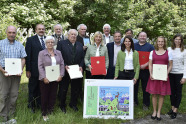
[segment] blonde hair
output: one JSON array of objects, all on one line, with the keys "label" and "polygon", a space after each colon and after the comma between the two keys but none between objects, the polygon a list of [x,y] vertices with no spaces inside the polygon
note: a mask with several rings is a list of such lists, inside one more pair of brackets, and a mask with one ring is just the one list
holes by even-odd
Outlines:
[{"label": "blonde hair", "polygon": [[164,44],[163,49],[166,50],[167,50],[167,45],[165,37],[161,36],[159,36],[156,41],[155,46],[155,50],[159,50],[158,45],[157,43],[159,38],[162,38],[164,40]]},{"label": "blonde hair", "polygon": [[100,44],[103,45],[104,45],[103,39],[103,35],[100,31],[96,31],[93,37],[92,44],[95,44],[95,38],[96,36],[101,35],[101,37],[102,39]]}]

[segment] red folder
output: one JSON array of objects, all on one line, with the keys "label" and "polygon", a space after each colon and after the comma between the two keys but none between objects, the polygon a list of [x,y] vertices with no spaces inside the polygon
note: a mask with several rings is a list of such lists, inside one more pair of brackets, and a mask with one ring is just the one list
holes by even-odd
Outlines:
[{"label": "red folder", "polygon": [[91,57],[91,68],[92,66],[91,73],[93,75],[106,75],[106,71],[105,60],[105,56],[101,56],[97,57]]},{"label": "red folder", "polygon": [[[142,65],[148,62],[149,60],[149,56],[150,52],[138,51],[139,55],[139,61],[140,65]],[[148,66],[145,68],[148,69]]]}]

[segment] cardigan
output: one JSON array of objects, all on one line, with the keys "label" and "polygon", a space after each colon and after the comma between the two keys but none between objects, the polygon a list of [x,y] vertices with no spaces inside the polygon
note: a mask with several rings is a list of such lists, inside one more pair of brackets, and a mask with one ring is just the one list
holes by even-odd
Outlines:
[{"label": "cardigan", "polygon": [[[115,77],[119,77],[118,76],[119,71],[123,71],[124,69],[125,59],[126,53],[122,51],[119,51],[118,56],[117,54],[117,59],[115,69]],[[140,65],[139,62],[139,55],[137,51],[135,50],[134,49],[133,56],[133,62],[135,75],[134,78],[137,79],[139,78]]]},{"label": "cardigan", "polygon": [[[89,45],[87,50],[86,53],[84,60],[85,62],[86,70],[90,71],[88,66],[91,65],[91,59],[89,58],[97,56],[96,55],[97,47],[94,43],[93,45]],[[106,68],[107,69],[108,69],[109,61],[108,55],[108,51],[106,46],[100,44],[99,51],[99,56],[105,56]]]}]

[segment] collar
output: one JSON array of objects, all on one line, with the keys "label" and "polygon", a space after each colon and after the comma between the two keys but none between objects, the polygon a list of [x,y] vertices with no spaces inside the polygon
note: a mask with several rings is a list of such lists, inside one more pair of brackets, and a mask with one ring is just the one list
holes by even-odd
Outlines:
[{"label": "collar", "polygon": [[[103,35],[104,37],[108,37],[104,34]],[[110,34],[108,36],[110,39]]]},{"label": "collar", "polygon": [[114,45],[118,46],[121,46],[121,43],[118,45],[114,42]]},{"label": "collar", "polygon": [[41,38],[43,38],[44,41],[44,36],[40,37],[42,36],[37,35],[40,41]]},{"label": "collar", "polygon": [[[132,49],[130,49],[130,54],[132,51]],[[125,51],[126,52],[128,52],[126,48]]]},{"label": "collar", "polygon": [[14,45],[16,40],[15,39],[13,43],[9,43],[11,42],[7,39],[9,38],[6,38],[6,42],[11,45]]},{"label": "collar", "polygon": [[[44,55],[49,55],[50,57],[50,54],[47,49],[48,48],[44,49]],[[53,49],[55,57],[57,54],[57,53],[55,49]]]}]

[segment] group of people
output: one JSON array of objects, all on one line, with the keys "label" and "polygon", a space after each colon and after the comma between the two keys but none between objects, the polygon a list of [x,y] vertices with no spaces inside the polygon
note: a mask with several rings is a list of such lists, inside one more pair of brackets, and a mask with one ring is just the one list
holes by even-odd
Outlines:
[{"label": "group of people", "polygon": [[[178,109],[181,102],[182,92],[182,87],[186,80],[186,49],[184,51],[183,36],[180,34],[175,35],[172,42],[172,46],[167,49],[166,40],[162,35],[158,37],[155,43],[155,47],[147,42],[147,34],[141,31],[138,35],[138,40],[133,38],[133,32],[130,28],[125,31],[125,36],[123,39],[120,31],[116,31],[112,37],[110,33],[111,26],[108,24],[103,25],[103,32],[97,31],[94,35],[89,46],[84,45],[84,39],[89,38],[86,34],[87,27],[85,24],[81,24],[75,29],[69,29],[67,37],[62,34],[62,26],[58,24],[54,26],[55,35],[45,37],[45,28],[43,24],[37,24],[35,29],[36,33],[34,36],[27,38],[26,47],[25,47],[19,42],[15,40],[16,34],[16,28],[13,26],[8,26],[6,31],[7,35],[6,39],[0,41],[0,116],[4,121],[8,121],[12,117],[15,110],[15,104],[17,99],[21,73],[18,75],[6,75],[5,66],[5,58],[21,58],[22,70],[26,62],[26,75],[29,79],[28,88],[29,91],[28,96],[28,106],[34,114],[36,108],[41,108],[43,119],[45,121],[49,120],[48,115],[53,112],[56,99],[57,97],[60,102],[60,108],[63,113],[66,113],[66,98],[69,85],[71,83],[71,97],[69,105],[74,111],[78,111],[77,103],[78,98],[83,99],[83,78],[71,79],[70,78],[68,71],[70,65],[79,65],[79,69],[81,72],[86,74],[86,79],[98,79],[129,80],[133,80],[134,84],[134,105],[136,106],[139,104],[138,99],[138,88],[141,81],[143,95],[143,109],[148,111],[150,104],[150,94],[152,94],[153,113],[150,118],[154,119],[161,120],[160,114],[165,95],[170,95],[171,105],[172,107],[168,113],[172,119],[176,118]],[[95,57],[98,56],[105,56],[105,63],[106,75],[92,75],[91,57]],[[152,73],[153,69],[153,64],[160,64],[167,65],[167,81],[155,80]],[[56,81],[51,82],[47,79],[45,67],[59,65],[60,69],[60,75]],[[145,63],[140,63],[140,56],[144,54],[150,60]],[[157,109],[157,98],[159,95],[158,110]],[[9,121],[16,121],[14,119]]]}]

